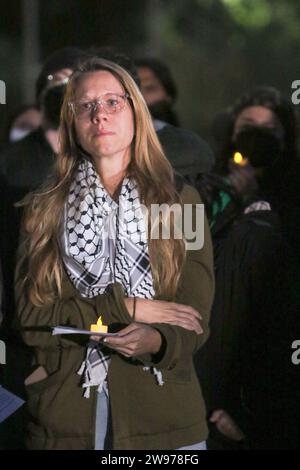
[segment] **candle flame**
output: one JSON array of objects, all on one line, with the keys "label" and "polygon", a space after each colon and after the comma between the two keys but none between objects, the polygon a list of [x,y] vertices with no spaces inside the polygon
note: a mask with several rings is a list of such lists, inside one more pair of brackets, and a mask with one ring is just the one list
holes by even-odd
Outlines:
[{"label": "candle flame", "polygon": [[233,160],[235,164],[242,166],[244,166],[246,165],[248,160],[239,152],[235,152],[233,156]]}]

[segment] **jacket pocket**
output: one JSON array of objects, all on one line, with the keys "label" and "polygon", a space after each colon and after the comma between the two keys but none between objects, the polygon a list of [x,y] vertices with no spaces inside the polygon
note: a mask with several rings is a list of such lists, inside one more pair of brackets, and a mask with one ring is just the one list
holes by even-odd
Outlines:
[{"label": "jacket pocket", "polygon": [[25,388],[28,394],[29,395],[33,393],[41,393],[46,389],[57,383],[59,374],[59,372],[56,372],[56,373],[49,375],[46,377],[33,383],[27,384],[25,382]]},{"label": "jacket pocket", "polygon": [[[58,382],[59,378],[59,372],[55,372],[55,373],[47,376],[39,380],[26,384],[26,381],[28,378],[25,380],[25,388],[27,396],[27,411],[29,414],[30,418],[37,422],[39,421],[39,413],[42,395],[48,389],[53,386]],[[41,366],[38,366],[34,373],[38,370]]]}]

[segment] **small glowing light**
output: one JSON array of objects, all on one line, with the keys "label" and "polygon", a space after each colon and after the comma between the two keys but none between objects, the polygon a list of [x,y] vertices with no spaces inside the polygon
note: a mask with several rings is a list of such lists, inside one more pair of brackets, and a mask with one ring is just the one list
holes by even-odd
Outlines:
[{"label": "small glowing light", "polygon": [[102,321],[101,316],[100,316],[97,322],[97,324],[92,324],[90,328],[90,330],[96,332],[100,332],[107,333],[108,327],[102,324]]},{"label": "small glowing light", "polygon": [[234,162],[237,164],[241,164],[242,160],[243,162],[243,157],[241,153],[239,152],[235,152],[234,156],[233,157]]},{"label": "small glowing light", "polygon": [[243,157],[243,155],[239,152],[235,152],[233,156],[233,160],[235,164],[242,166],[244,166],[246,165],[248,161],[247,158]]}]

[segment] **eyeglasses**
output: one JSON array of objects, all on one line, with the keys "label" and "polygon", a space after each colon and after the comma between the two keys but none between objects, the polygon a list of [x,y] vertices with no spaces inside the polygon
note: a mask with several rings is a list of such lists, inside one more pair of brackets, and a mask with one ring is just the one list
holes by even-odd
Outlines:
[{"label": "eyeglasses", "polygon": [[99,106],[108,114],[113,114],[118,113],[124,109],[127,99],[131,96],[127,93],[122,95],[111,93],[107,93],[97,100],[92,101],[80,102],[69,102],[69,105],[77,119],[88,119],[93,116],[98,112]]}]

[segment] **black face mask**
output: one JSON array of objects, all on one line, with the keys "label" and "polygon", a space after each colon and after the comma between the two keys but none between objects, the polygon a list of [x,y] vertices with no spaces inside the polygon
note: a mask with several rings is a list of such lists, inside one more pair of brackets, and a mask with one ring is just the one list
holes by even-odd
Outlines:
[{"label": "black face mask", "polygon": [[172,109],[172,103],[166,100],[160,100],[148,106],[150,112],[153,119],[155,119],[163,121],[176,126],[178,125],[177,119],[175,114],[173,110]]},{"label": "black face mask", "polygon": [[255,127],[249,126],[238,133],[235,138],[234,141],[235,150],[239,152],[248,159],[251,165],[255,168],[264,168],[272,166],[278,161],[282,154],[283,146],[283,141],[281,136],[273,129],[269,129],[265,127]]},{"label": "black face mask", "polygon": [[49,125],[54,129],[58,129],[60,120],[60,113],[63,101],[66,85],[64,84],[62,85],[55,86],[47,90],[43,98],[43,106],[45,117]]}]

